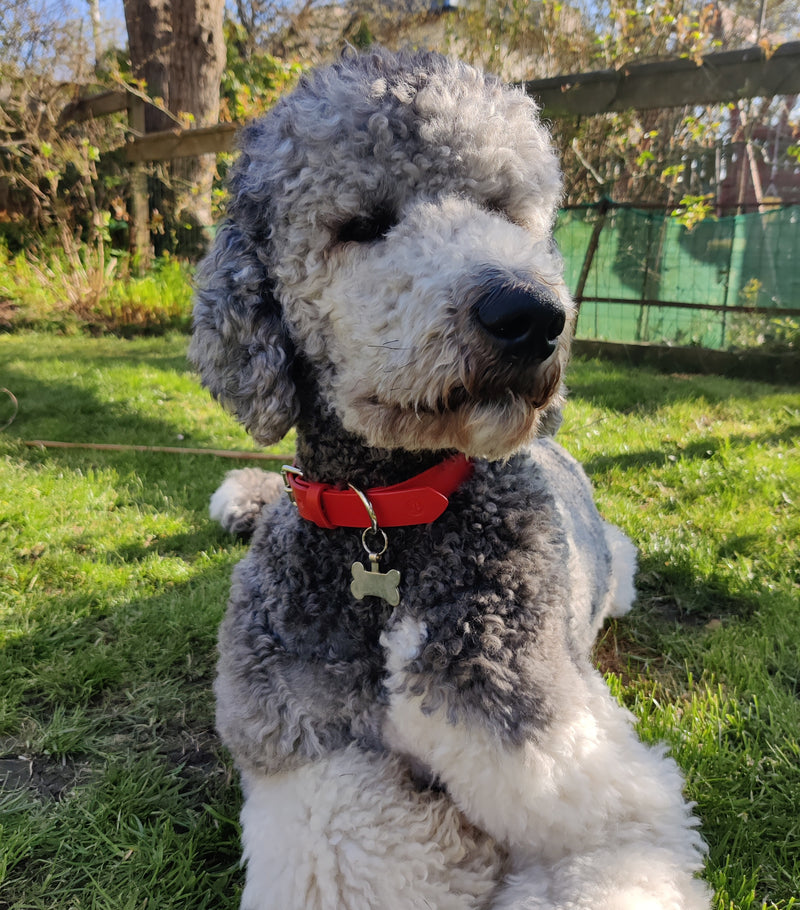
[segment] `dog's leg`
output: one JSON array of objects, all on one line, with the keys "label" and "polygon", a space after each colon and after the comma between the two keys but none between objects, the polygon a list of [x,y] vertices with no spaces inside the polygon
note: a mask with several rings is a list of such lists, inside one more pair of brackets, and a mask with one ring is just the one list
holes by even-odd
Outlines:
[{"label": "dog's leg", "polygon": [[285,492],[281,475],[254,468],[245,468],[228,472],[223,482],[211,497],[209,508],[209,513],[212,520],[218,521],[227,532],[240,536],[247,537],[252,534],[262,508],[276,501]]},{"label": "dog's leg", "polygon": [[602,603],[588,621],[579,616],[572,631],[575,641],[581,641],[584,653],[588,654],[595,643],[607,617],[619,617],[625,615],[631,608],[637,595],[634,582],[637,565],[637,550],[633,543],[618,527],[602,521],[603,532],[610,557],[610,563],[608,577],[608,591]]},{"label": "dog's leg", "polygon": [[450,723],[442,710],[424,711],[422,701],[406,683],[405,667],[419,654],[425,639],[425,625],[407,617],[382,639],[387,651],[390,699],[385,736],[390,748],[413,756],[432,770],[465,816],[508,849],[514,874],[491,906],[499,910],[697,910],[709,906],[704,885],[692,877],[701,866],[702,843],[681,792],[682,780],[676,765],[659,750],[646,747],[635,736],[629,714],[614,701],[598,673],[588,668],[582,673],[564,660],[565,692],[562,713],[520,745],[504,742],[476,717],[475,723]]},{"label": "dog's leg", "polygon": [[399,758],[367,753],[353,746],[314,763],[269,776],[246,772],[242,775],[245,802],[242,814],[244,857],[248,865],[241,910],[409,910],[430,907],[440,910],[467,910],[486,907],[500,874],[500,852],[490,839],[470,826],[446,795],[416,789]]}]

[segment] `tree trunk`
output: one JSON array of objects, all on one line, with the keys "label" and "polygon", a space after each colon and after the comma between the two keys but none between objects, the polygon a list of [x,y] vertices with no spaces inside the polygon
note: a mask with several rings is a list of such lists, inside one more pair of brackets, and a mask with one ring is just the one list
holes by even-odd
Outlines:
[{"label": "tree trunk", "polygon": [[[224,0],[124,0],[125,13],[134,77],[145,80],[147,92],[152,99],[159,99],[172,116],[148,104],[145,122],[146,133],[172,128],[189,120],[193,127],[212,125],[218,121],[220,102],[220,80],[225,64],[223,25]],[[205,155],[200,157],[177,159],[168,167],[167,205],[157,206],[175,231],[180,247],[203,246],[205,233],[211,222],[211,194],[216,165],[215,155]]]},{"label": "tree trunk", "polygon": [[[224,0],[172,0],[173,44],[170,68],[170,109],[174,112],[193,114],[195,127],[209,126],[218,122],[220,106],[220,81],[225,63],[225,49],[223,33]],[[172,177],[183,186],[175,186],[179,194],[178,216],[181,223],[207,228],[211,225],[211,203],[212,185],[216,170],[216,156],[212,154],[191,158],[185,158],[173,162]]]},{"label": "tree trunk", "polygon": [[[169,110],[169,83],[170,55],[172,40],[172,17],[170,0],[125,0],[124,9],[129,42],[129,50],[134,78],[144,80],[146,93]],[[175,123],[168,115],[154,106],[148,105],[145,116],[145,132],[154,132],[170,128]]]}]

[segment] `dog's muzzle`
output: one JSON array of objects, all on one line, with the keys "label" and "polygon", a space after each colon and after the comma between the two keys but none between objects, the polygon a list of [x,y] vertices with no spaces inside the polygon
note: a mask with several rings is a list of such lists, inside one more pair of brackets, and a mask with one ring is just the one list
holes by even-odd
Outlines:
[{"label": "dog's muzzle", "polygon": [[564,308],[554,293],[543,285],[513,281],[502,281],[489,286],[473,303],[472,316],[482,335],[493,347],[501,357],[532,364],[544,362],[554,353],[566,322],[566,314]]}]

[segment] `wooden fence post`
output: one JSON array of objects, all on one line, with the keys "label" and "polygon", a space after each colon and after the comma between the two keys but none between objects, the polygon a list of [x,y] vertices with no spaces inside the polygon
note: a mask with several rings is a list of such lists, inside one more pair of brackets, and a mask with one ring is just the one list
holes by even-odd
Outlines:
[{"label": "wooden fence post", "polygon": [[584,297],[585,288],[594,258],[598,247],[600,236],[605,225],[608,212],[611,207],[611,201],[604,195],[598,205],[598,216],[593,228],[574,295],[574,299],[576,310],[576,323]]},{"label": "wooden fence post", "polygon": [[[147,270],[152,259],[149,223],[150,219],[147,168],[146,162],[133,163],[131,174],[131,207],[130,246],[136,270],[141,274]],[[128,93],[128,121],[129,127],[135,138],[139,139],[145,135],[145,102],[132,93]]]}]

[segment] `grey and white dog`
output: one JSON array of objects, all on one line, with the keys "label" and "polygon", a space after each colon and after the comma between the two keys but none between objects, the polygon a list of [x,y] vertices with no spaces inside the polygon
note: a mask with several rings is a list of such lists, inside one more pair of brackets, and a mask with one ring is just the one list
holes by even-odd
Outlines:
[{"label": "grey and white dog", "polygon": [[217,725],[242,774],[246,910],[378,910],[492,908],[646,910],[708,907],[707,888],[698,878],[703,849],[676,765],[661,750],[643,746],[588,658],[591,644],[606,614],[625,612],[633,598],[634,549],[622,533],[600,521],[583,470],[548,437],[557,426],[574,312],[551,235],[561,185],[557,162],[532,100],[463,64],[429,54],[395,56],[377,52],[347,58],[306,78],[265,117],[243,131],[227,218],[200,272],[191,355],[209,389],[264,444],[297,427],[297,464],[287,475],[292,495],[262,509],[277,487],[277,475],[233,471],[213,499],[213,510],[229,528],[254,530],[250,551],[237,568],[220,640]]}]

